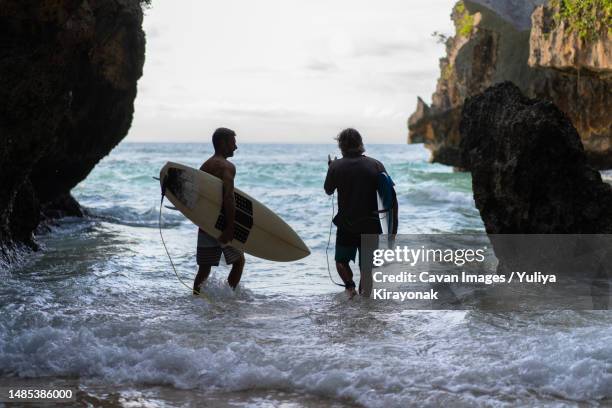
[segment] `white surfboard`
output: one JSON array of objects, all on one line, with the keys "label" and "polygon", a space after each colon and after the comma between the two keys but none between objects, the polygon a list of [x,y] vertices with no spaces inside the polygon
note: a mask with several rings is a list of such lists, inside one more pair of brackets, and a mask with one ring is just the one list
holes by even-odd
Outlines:
[{"label": "white surfboard", "polygon": [[[294,261],[308,256],[310,251],[303,241],[292,228],[277,215],[260,202],[238,189],[235,189],[236,212],[234,234],[234,239],[227,244],[259,258],[275,261]],[[222,211],[222,181],[218,178],[205,172],[178,163],[168,162],[160,171],[160,183],[165,186],[165,195],[169,200],[179,211],[200,228],[212,236],[219,237],[225,225],[225,217]]]}]

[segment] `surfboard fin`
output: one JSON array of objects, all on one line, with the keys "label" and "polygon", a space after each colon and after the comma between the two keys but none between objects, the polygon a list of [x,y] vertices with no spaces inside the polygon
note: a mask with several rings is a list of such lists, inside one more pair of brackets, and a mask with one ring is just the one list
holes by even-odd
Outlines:
[{"label": "surfboard fin", "polygon": [[165,205],[164,207],[168,209],[176,211],[180,211],[180,210],[173,206],[171,206]]}]

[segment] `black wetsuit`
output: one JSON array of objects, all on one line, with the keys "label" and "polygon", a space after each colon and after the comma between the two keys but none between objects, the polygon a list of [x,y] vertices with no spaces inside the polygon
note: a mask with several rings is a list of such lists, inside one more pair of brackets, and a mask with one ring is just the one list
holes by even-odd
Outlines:
[{"label": "black wetsuit", "polygon": [[359,247],[361,239],[360,234],[382,234],[379,218],[377,214],[378,207],[377,200],[377,178],[379,173],[386,171],[382,163],[372,158],[361,155],[344,157],[333,161],[329,167],[324,186],[326,193],[331,196],[336,188],[338,192],[338,213],[334,219],[337,228],[336,245]]}]

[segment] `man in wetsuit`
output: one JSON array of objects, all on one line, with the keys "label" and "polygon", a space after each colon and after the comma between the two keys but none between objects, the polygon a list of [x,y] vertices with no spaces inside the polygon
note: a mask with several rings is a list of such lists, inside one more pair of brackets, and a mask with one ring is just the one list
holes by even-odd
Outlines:
[{"label": "man in wetsuit", "polygon": [[[386,171],[382,163],[370,157],[366,157],[361,135],[354,129],[349,128],[342,131],[336,139],[343,157],[332,161],[330,156],[328,160],[328,170],[324,186],[326,193],[331,196],[338,189],[338,212],[333,221],[337,228],[335,255],[336,266],[338,273],[343,281],[349,298],[353,297],[356,293],[352,270],[349,265],[350,260],[355,261],[356,254],[359,249],[359,260],[361,275],[359,290],[362,295],[369,296],[372,288],[372,252],[378,245],[378,235],[382,232],[378,214],[377,191],[379,174]],[[367,247],[362,247],[361,234],[374,234],[364,237]],[[394,213],[397,214],[397,200],[394,200]]]},{"label": "man in wetsuit", "polygon": [[228,279],[229,286],[235,289],[240,281],[245,262],[243,252],[226,244],[232,240],[234,235],[235,206],[234,187],[234,180],[236,172],[235,166],[227,160],[237,148],[235,131],[225,128],[215,129],[212,139],[215,152],[209,159],[204,162],[200,169],[222,180],[223,184],[223,208],[226,220],[226,226],[219,237],[213,237],[200,229],[198,233],[197,254],[198,271],[194,281],[193,291],[194,295],[199,294],[201,284],[208,278],[212,266],[218,266],[222,252],[227,264],[232,266]]}]

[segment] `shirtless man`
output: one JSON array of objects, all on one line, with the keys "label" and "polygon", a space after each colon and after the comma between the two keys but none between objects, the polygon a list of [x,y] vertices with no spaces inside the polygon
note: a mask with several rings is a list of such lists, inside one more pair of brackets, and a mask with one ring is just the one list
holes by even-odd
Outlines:
[{"label": "shirtless man", "polygon": [[234,235],[235,206],[234,187],[234,180],[236,172],[235,166],[227,160],[237,148],[235,131],[225,128],[217,128],[212,137],[212,141],[215,151],[213,155],[203,163],[199,169],[221,179],[223,183],[223,206],[226,222],[225,228],[217,239],[200,229],[198,233],[197,255],[198,271],[194,281],[193,294],[198,295],[202,283],[208,278],[212,266],[218,266],[223,252],[227,264],[232,266],[228,279],[229,286],[235,289],[240,281],[245,262],[243,252],[226,244],[232,240]]}]

